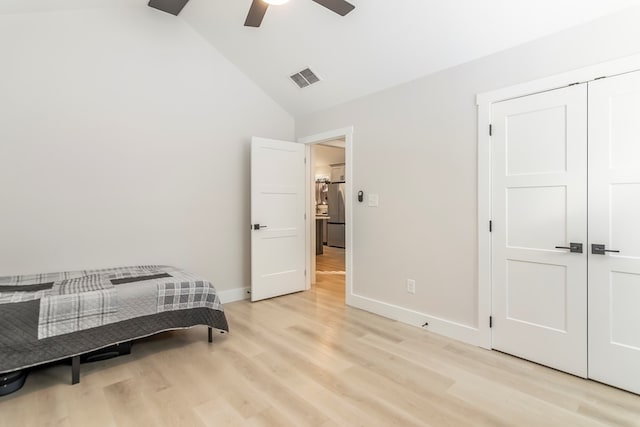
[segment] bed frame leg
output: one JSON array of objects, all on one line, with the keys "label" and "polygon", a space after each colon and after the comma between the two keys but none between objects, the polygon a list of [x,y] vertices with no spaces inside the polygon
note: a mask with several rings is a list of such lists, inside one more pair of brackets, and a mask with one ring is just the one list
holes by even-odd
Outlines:
[{"label": "bed frame leg", "polygon": [[78,355],[73,357],[72,358],[72,385],[78,384],[80,381],[80,356]]},{"label": "bed frame leg", "polygon": [[214,328],[210,327],[208,329],[208,342],[211,343],[213,342],[213,329]]}]

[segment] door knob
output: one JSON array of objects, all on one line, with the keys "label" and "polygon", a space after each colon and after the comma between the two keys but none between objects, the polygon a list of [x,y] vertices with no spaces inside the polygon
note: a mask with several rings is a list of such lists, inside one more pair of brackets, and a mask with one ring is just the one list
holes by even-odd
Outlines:
[{"label": "door knob", "polygon": [[255,230],[259,230],[263,228],[267,228],[267,226],[258,224],[253,224],[252,229]]},{"label": "door knob", "polygon": [[617,253],[621,252],[618,250],[608,250],[604,248],[607,247],[603,244],[592,244],[592,254],[605,255],[606,252]]},{"label": "door knob", "polygon": [[571,242],[569,246],[570,247],[562,246],[555,246],[555,248],[560,249],[569,249],[571,253],[583,253],[583,244],[581,243],[577,243]]}]

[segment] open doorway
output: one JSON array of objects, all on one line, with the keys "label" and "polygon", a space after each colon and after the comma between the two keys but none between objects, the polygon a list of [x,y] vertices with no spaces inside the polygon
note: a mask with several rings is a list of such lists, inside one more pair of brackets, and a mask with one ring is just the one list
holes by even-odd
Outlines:
[{"label": "open doorway", "polygon": [[312,250],[315,254],[315,280],[314,285],[324,293],[328,293],[344,301],[346,260],[346,172],[345,138],[340,138],[333,140],[311,145],[312,172],[315,190],[313,202],[314,206],[316,231]]},{"label": "open doorway", "polygon": [[[353,199],[352,172],[353,127],[347,127],[300,138],[298,142],[306,144],[307,166],[307,211],[310,215],[306,236],[307,248],[307,262],[306,289],[314,289],[319,295],[338,299],[349,305],[353,296],[352,262],[353,256],[353,230],[352,211]],[[329,211],[331,204],[330,189],[332,183],[341,184],[335,193],[342,193],[334,203],[342,203],[342,209],[338,209],[338,214],[332,217]],[[316,255],[321,247],[322,253]],[[320,235],[316,241],[316,234]]]}]

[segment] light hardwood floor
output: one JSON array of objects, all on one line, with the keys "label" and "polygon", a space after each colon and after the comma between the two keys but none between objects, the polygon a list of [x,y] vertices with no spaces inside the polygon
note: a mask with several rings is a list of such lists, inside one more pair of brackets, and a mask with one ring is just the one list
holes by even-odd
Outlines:
[{"label": "light hardwood floor", "polygon": [[252,304],[245,301],[225,305],[232,333],[215,337],[213,344],[207,343],[205,327],[161,334],[134,344],[131,355],[82,366],[81,384],[70,386],[70,368],[64,365],[34,370],[21,391],[0,399],[0,426],[338,426],[640,426],[640,397],[609,387],[561,373],[519,359],[456,342],[409,325],[403,324],[344,306],[344,287],[337,284],[344,276],[325,275],[336,280],[320,282],[313,290]]},{"label": "light hardwood floor", "polygon": [[345,249],[332,247],[324,245],[322,255],[316,255],[316,271],[325,272],[345,272]]}]

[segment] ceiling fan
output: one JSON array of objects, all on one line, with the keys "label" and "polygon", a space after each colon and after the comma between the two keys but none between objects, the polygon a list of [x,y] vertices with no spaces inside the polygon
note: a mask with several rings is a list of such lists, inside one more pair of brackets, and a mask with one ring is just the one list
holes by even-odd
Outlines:
[{"label": "ceiling fan", "polygon": [[[259,27],[270,4],[276,5],[285,4],[288,0],[253,0],[248,14],[244,24],[245,26],[254,27]],[[317,3],[342,16],[344,16],[353,10],[356,7],[345,0],[311,0]]]},{"label": "ceiling fan", "polygon": [[[251,27],[258,27],[260,26],[269,5],[278,5],[286,3],[289,0],[253,0],[244,25]],[[149,6],[177,16],[189,0],[149,0]],[[311,0],[344,17],[356,7],[345,0]]]}]

